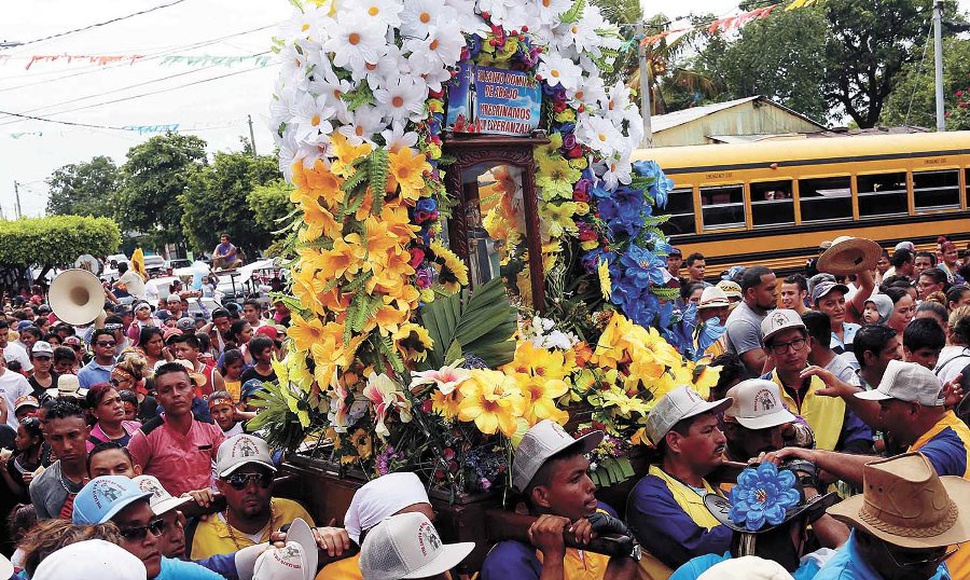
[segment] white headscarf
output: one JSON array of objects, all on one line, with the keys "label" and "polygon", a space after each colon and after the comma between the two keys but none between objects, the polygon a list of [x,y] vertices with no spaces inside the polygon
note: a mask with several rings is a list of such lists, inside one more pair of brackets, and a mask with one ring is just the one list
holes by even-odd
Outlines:
[{"label": "white headscarf", "polygon": [[354,542],[359,544],[362,531],[370,529],[388,517],[409,506],[420,503],[430,503],[424,486],[416,474],[409,472],[400,472],[385,475],[370,481],[360,488],[354,495],[344,518],[344,526],[350,537]]}]

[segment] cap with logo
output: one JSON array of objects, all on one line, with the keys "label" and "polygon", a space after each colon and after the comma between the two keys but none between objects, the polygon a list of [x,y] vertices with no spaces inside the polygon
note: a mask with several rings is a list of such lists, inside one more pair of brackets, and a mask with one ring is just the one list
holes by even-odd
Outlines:
[{"label": "cap with logo", "polygon": [[697,308],[698,310],[712,308],[725,308],[730,306],[730,302],[725,291],[717,286],[709,286],[703,290]]},{"label": "cap with logo", "polygon": [[40,404],[37,398],[30,395],[22,395],[15,400],[14,405],[14,412],[18,411],[25,407],[30,407],[39,408]]},{"label": "cap with logo", "polygon": [[36,341],[32,346],[30,350],[32,356],[45,355],[49,357],[53,357],[53,349],[52,345],[48,342],[44,341]]},{"label": "cap with logo", "polygon": [[782,331],[797,328],[806,330],[806,327],[800,316],[796,311],[788,309],[777,309],[768,313],[766,317],[762,320],[761,327],[762,343],[767,344],[770,339],[776,334]]},{"label": "cap with logo", "polygon": [[475,547],[475,542],[465,542],[453,544],[444,544],[433,525],[424,514],[416,513],[403,513],[388,518],[373,528],[365,537],[360,551],[360,569],[364,580],[395,580],[433,577],[457,566]]},{"label": "cap with logo", "polygon": [[742,291],[739,284],[731,280],[722,280],[715,285],[722,290],[729,299],[733,298],[738,300],[742,300]]},{"label": "cap with logo", "polygon": [[[40,562],[32,577],[33,580],[61,580],[69,578],[78,579],[96,578],[100,580],[144,580],[147,575],[146,568],[140,559],[120,546],[101,539],[93,539],[78,542],[68,545],[53,552]],[[6,578],[10,575],[5,573],[5,568],[0,567],[0,577]]]},{"label": "cap with logo", "polygon": [[252,575],[252,580],[313,580],[316,574],[318,562],[318,553],[317,546],[309,526],[302,518],[297,518],[291,523],[286,535],[286,541],[284,546],[279,548],[271,548],[262,553],[256,560]]},{"label": "cap with logo", "polygon": [[190,317],[182,317],[176,322],[176,327],[184,333],[193,332],[195,329],[195,319]]},{"label": "cap with logo", "polygon": [[256,464],[267,468],[274,472],[276,471],[268,445],[264,440],[245,434],[240,434],[227,439],[220,445],[217,453],[216,470],[220,478],[227,477],[240,468],[249,464]]},{"label": "cap with logo", "polygon": [[833,281],[823,280],[813,286],[811,297],[812,304],[817,305],[820,300],[833,291],[840,291],[843,295],[848,294],[849,288],[846,286]]},{"label": "cap with logo", "polygon": [[914,402],[924,406],[937,407],[943,406],[945,401],[942,392],[943,385],[933,372],[919,364],[894,360],[890,360],[877,389],[873,390],[855,393],[856,397],[866,400],[875,401],[895,399],[908,402]]},{"label": "cap with logo", "polygon": [[521,492],[525,492],[535,475],[546,461],[551,457],[571,447],[575,446],[581,454],[585,454],[590,452],[598,446],[604,436],[603,431],[593,431],[578,438],[573,438],[556,422],[546,419],[538,423],[529,429],[523,437],[515,451],[512,467],[512,485]]},{"label": "cap with logo", "polygon": [[659,444],[674,426],[681,421],[702,414],[720,412],[733,404],[733,399],[729,398],[714,402],[705,401],[699,394],[687,385],[675,388],[663,396],[655,405],[647,417],[645,428],[647,435],[655,445]]},{"label": "cap with logo", "polygon": [[191,497],[174,497],[165,489],[156,477],[149,475],[140,475],[132,479],[141,491],[151,493],[149,498],[150,506],[154,514],[158,516],[175,509],[177,509],[193,501]]},{"label": "cap with logo", "polygon": [[93,525],[105,523],[130,504],[140,500],[150,500],[152,492],[143,490],[132,480],[123,476],[101,476],[93,479],[84,486],[74,499],[72,515],[72,522],[77,525]]},{"label": "cap with logo", "polygon": [[733,399],[733,404],[725,412],[725,418],[732,418],[745,428],[754,430],[770,428],[794,422],[797,418],[785,408],[781,400],[778,385],[771,381],[762,379],[749,379],[739,383],[727,391],[727,396]]}]

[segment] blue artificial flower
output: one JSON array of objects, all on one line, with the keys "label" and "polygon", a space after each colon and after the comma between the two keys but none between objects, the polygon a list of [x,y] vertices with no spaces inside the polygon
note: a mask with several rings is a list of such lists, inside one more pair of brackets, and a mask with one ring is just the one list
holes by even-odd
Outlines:
[{"label": "blue artificial flower", "polygon": [[664,284],[663,272],[666,262],[654,253],[643,247],[636,245],[631,245],[627,251],[620,258],[620,263],[625,269],[623,278],[628,279],[631,283],[639,288],[646,289],[652,284]]},{"label": "blue artificial flower", "polygon": [[666,207],[669,196],[669,192],[673,189],[674,185],[672,181],[668,179],[658,164],[653,161],[638,161],[633,164],[633,169],[639,176],[652,178],[652,183],[650,187],[649,194],[656,206],[662,208]]},{"label": "blue artificial flower", "polygon": [[795,474],[788,470],[779,471],[773,463],[762,463],[756,468],[747,468],[738,476],[738,485],[732,488],[730,495],[731,506],[728,515],[736,525],[744,525],[747,530],[754,532],[758,531],[766,525],[775,526],[784,522],[787,510],[796,507],[800,501],[800,495],[795,486],[796,482]]},{"label": "blue artificial flower", "polygon": [[416,202],[415,207],[415,211],[420,211],[431,212],[437,209],[438,206],[436,200],[432,198],[421,198]]}]

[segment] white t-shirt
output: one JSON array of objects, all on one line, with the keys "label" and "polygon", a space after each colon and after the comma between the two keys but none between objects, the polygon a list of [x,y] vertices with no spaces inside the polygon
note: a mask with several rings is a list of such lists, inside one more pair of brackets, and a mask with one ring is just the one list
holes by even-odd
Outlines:
[{"label": "white t-shirt", "polygon": [[145,283],[141,276],[132,270],[128,270],[125,274],[120,277],[118,281],[120,284],[124,284],[129,294],[140,300],[144,300],[146,297],[146,290]]},{"label": "white t-shirt", "polygon": [[9,342],[3,350],[4,357],[6,361],[18,361],[21,365],[23,371],[28,372],[33,370],[33,366],[25,348],[16,342]]},{"label": "white t-shirt", "polygon": [[17,372],[4,369],[2,374],[0,374],[0,395],[6,399],[8,412],[7,424],[14,429],[17,429],[19,425],[15,413],[15,402],[19,397],[31,394],[32,390],[26,378],[21,374]]}]

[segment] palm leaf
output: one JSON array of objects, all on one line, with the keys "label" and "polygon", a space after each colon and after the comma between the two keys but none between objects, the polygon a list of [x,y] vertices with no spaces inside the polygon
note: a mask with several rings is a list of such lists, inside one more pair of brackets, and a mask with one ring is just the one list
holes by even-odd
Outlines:
[{"label": "palm leaf", "polygon": [[466,290],[459,294],[438,298],[433,302],[424,306],[421,313],[421,322],[428,330],[434,345],[427,361],[437,369],[445,364],[448,352],[455,341],[459,344],[461,353],[478,356],[492,369],[512,361],[515,345],[512,337],[516,330],[516,312],[509,302],[503,282],[499,277],[480,286],[472,293]]}]

